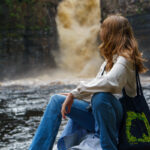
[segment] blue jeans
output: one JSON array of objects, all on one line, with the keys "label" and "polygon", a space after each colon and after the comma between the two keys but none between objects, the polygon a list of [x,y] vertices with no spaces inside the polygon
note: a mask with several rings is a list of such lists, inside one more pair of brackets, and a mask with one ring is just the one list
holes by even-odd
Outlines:
[{"label": "blue jeans", "polygon": [[[89,103],[85,101],[81,100],[75,98],[71,108],[71,112],[66,115],[67,116],[78,123],[79,125],[88,130],[92,132],[96,132],[99,135],[100,139],[101,147],[105,150],[117,150],[117,145],[118,131],[121,120],[122,120],[123,112],[121,103],[110,93],[108,92],[100,92],[94,94],[91,100],[92,104],[92,112],[90,112],[85,108],[87,107]],[[55,141],[61,122],[62,117],[61,112],[61,107],[63,103],[67,96],[56,94],[52,96],[51,96],[49,102],[42,118],[39,126],[36,132],[31,144],[29,148],[29,150],[52,150],[53,145]]]}]

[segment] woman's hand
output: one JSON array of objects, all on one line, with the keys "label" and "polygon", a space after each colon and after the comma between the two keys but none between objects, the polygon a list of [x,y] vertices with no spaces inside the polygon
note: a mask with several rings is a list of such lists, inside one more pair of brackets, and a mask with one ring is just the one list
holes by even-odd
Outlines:
[{"label": "woman's hand", "polygon": [[[72,93],[68,93],[68,95],[65,100],[63,104],[62,103],[61,113],[63,118],[66,119],[66,118],[65,114],[70,113],[71,108],[73,101],[73,97]],[[67,110],[66,112],[66,108],[67,106]]]}]

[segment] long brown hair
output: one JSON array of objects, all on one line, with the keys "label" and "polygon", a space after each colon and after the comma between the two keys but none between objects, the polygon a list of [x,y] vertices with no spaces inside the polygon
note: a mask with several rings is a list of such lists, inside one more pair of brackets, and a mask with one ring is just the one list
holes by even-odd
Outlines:
[{"label": "long brown hair", "polygon": [[144,73],[148,71],[149,69],[144,66],[143,62],[148,60],[142,58],[143,53],[140,52],[138,48],[138,44],[137,41],[134,36],[133,30],[127,18],[123,17],[121,14],[117,14],[115,15],[110,15],[105,19],[101,25],[100,32],[100,37],[102,42],[99,46],[100,50],[100,54],[107,60],[106,71],[108,71],[112,68],[113,64],[113,55],[116,54],[120,56],[123,56],[133,63],[133,65],[135,61],[138,69],[139,74],[140,73]]}]

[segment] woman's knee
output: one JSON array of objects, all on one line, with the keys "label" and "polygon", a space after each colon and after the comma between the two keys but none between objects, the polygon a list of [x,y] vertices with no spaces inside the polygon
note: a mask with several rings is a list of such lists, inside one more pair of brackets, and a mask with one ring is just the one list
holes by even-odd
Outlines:
[{"label": "woman's knee", "polygon": [[108,92],[98,92],[100,93],[95,93],[92,98],[92,108],[95,110],[100,110],[110,108],[111,106],[109,99],[110,99],[110,93]]},{"label": "woman's knee", "polygon": [[57,94],[54,94],[50,97],[49,104],[51,103],[57,105],[59,105],[63,103],[65,99],[65,96]]}]

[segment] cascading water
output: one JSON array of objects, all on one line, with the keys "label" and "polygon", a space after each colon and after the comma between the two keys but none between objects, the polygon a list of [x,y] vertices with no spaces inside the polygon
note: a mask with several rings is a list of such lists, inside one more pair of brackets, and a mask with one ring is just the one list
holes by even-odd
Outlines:
[{"label": "cascading water", "polygon": [[59,54],[55,52],[55,59],[59,67],[65,70],[68,70],[72,72],[77,73],[81,76],[91,76],[95,75],[99,68],[102,61],[102,59],[99,52],[98,45],[99,45],[98,40],[100,25],[100,1],[98,0],[63,0],[59,5],[57,8],[57,14],[56,19],[57,27],[59,38],[59,43],[60,49]]}]

